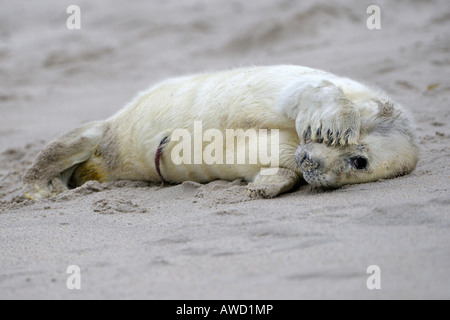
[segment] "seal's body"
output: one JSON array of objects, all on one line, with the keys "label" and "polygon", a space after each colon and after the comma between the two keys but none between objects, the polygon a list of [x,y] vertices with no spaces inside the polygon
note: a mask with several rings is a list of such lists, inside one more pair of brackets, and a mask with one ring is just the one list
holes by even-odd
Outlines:
[{"label": "seal's body", "polygon": [[[27,197],[37,199],[80,185],[89,180],[110,181],[125,179],[179,183],[187,180],[206,182],[218,179],[232,180],[241,178],[250,182],[248,189],[251,196],[273,197],[292,188],[303,175],[306,181],[315,186],[332,187],[393,177],[412,171],[416,165],[418,153],[411,119],[404,109],[392,102],[382,92],[373,90],[357,82],[322,71],[298,66],[273,66],[248,68],[169,79],[142,93],[126,107],[108,120],[91,123],[61,136],[43,150],[24,178],[24,192]],[[251,157],[252,141],[248,133],[267,133],[265,144],[258,144],[256,159]],[[276,156],[276,170],[271,173],[260,171],[274,165],[263,161],[261,154]],[[245,153],[245,161],[234,161],[234,153]],[[202,157],[206,154],[215,157],[215,161],[205,161]],[[216,142],[214,152],[207,147]],[[230,129],[234,130],[234,136],[227,135]],[[182,144],[191,148],[179,149]],[[183,132],[182,140],[176,132]],[[201,123],[201,133],[197,128]]]}]

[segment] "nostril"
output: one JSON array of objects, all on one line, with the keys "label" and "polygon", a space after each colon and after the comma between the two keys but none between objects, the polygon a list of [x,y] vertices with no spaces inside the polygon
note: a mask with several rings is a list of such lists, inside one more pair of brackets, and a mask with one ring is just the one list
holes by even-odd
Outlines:
[{"label": "nostril", "polygon": [[309,158],[309,154],[305,151],[302,158],[302,162]]}]

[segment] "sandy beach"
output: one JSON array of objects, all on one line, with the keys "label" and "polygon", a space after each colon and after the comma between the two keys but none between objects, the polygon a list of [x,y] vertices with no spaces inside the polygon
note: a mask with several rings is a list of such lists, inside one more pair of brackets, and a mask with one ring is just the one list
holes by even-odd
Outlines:
[{"label": "sandy beach", "polygon": [[[355,0],[332,4],[328,1],[210,1],[194,0],[178,1],[60,0],[41,1],[7,0],[0,3],[0,299],[450,299],[450,194],[449,190],[450,122],[450,4],[447,0],[376,1],[381,10],[381,30],[369,30],[365,24],[370,15],[366,11],[372,2]],[[140,91],[168,77],[243,66],[293,64],[326,70],[382,89],[411,112],[416,120],[421,158],[414,172],[399,178],[343,187],[334,191],[319,192],[304,184],[292,192],[271,200],[247,198],[244,181],[217,181],[206,184],[191,182],[169,187],[143,182],[122,181],[103,184],[92,182],[43,201],[26,200],[21,194],[22,176],[42,148],[59,134],[88,122],[107,118],[122,108]],[[77,4],[81,10],[81,30],[67,29],[67,6]],[[378,265],[381,271],[381,290],[368,290],[367,266]],[[81,290],[69,290],[67,268],[72,265],[80,266]]]}]

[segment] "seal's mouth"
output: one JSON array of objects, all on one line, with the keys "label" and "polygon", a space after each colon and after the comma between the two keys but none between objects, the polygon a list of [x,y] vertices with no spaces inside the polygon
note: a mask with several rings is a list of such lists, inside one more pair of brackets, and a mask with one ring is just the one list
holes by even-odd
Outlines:
[{"label": "seal's mouth", "polygon": [[330,177],[321,174],[317,171],[315,170],[311,170],[313,171],[309,171],[303,172],[303,177],[304,179],[311,187],[318,188],[325,190],[335,189],[339,187],[330,183]]}]

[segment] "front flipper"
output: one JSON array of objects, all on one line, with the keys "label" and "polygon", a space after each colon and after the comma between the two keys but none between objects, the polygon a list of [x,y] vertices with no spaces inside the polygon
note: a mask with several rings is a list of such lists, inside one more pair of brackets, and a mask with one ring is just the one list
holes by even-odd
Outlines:
[{"label": "front flipper", "polygon": [[354,103],[348,99],[341,88],[320,76],[311,76],[293,83],[284,88],[281,93],[277,102],[276,110],[294,120],[297,132],[299,136],[301,145],[311,141],[335,145],[357,144],[359,139],[361,123],[359,111]]},{"label": "front flipper", "polygon": [[68,182],[77,165],[86,161],[92,156],[105,131],[105,122],[101,121],[88,124],[62,135],[43,149],[39,154],[35,162],[27,171],[23,179],[24,184],[23,193],[29,199],[37,200],[49,197],[53,194],[57,194],[68,189]]},{"label": "front flipper", "polygon": [[273,198],[281,194],[290,191],[298,183],[300,179],[299,175],[295,172],[291,170],[283,168],[279,168],[276,174],[270,175],[260,173],[256,177],[253,182],[249,183],[247,187],[247,194],[252,198]]}]

